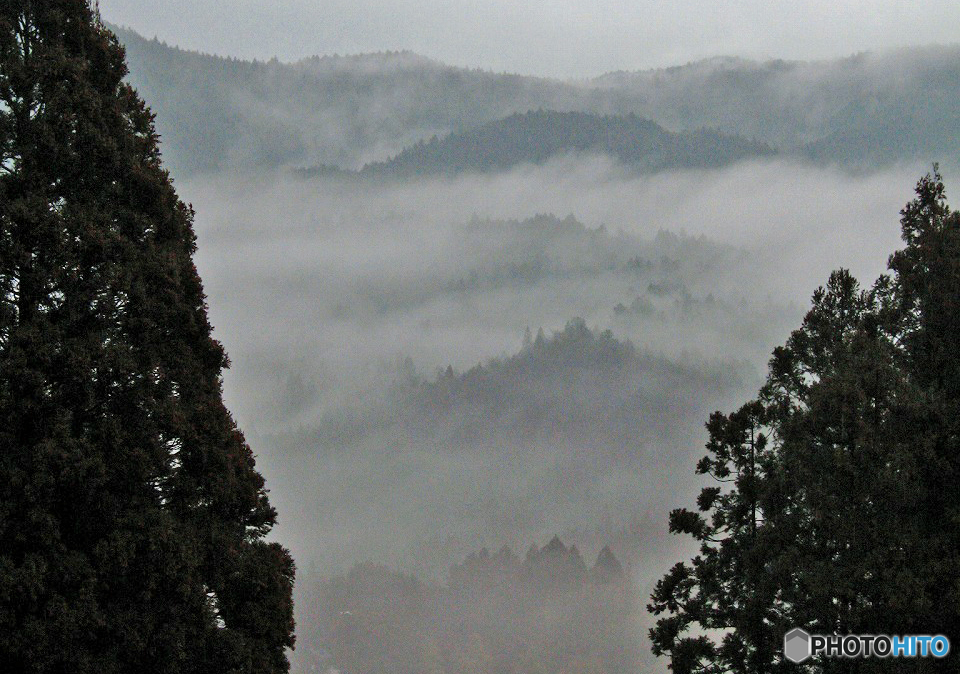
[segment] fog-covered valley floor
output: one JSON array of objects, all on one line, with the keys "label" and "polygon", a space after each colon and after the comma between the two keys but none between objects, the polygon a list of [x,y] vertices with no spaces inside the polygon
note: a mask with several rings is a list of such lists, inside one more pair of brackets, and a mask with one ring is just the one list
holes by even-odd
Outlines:
[{"label": "fog-covered valley floor", "polygon": [[[733,409],[757,391],[770,351],[798,325],[811,294],[835,267],[847,266],[866,281],[877,277],[898,241],[897,215],[923,165],[905,165],[861,175],[784,160],[753,161],[724,169],[637,176],[600,157],[568,157],[502,174],[384,181],[299,178],[287,173],[194,178],[178,186],[197,211],[198,257],[217,337],[227,346],[233,364],[225,379],[226,400],[254,448],[281,519],[274,536],[290,547],[299,565],[300,668],[316,666],[316,584],[359,563],[378,563],[438,584],[471,552],[508,546],[517,554],[558,534],[590,560],[607,544],[636,581],[632,633],[644,644],[649,620],[642,608],[653,583],[685,550],[686,543],[667,535],[667,512],[693,500],[699,481],[693,470],[705,440],[704,422],[713,409]],[[636,657],[654,668],[652,657],[643,646]]]}]

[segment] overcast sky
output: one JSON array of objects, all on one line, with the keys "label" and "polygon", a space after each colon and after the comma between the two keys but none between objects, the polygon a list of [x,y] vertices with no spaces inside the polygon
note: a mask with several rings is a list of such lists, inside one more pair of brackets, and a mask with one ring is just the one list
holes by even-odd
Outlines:
[{"label": "overcast sky", "polygon": [[548,76],[589,76],[613,70],[668,66],[717,55],[802,59],[844,56],[860,51],[936,43],[960,43],[960,3],[955,0],[882,1],[848,0],[491,0],[483,1],[435,0],[99,0],[104,19],[182,47],[246,58],[293,60],[310,55],[408,49],[457,65]]}]

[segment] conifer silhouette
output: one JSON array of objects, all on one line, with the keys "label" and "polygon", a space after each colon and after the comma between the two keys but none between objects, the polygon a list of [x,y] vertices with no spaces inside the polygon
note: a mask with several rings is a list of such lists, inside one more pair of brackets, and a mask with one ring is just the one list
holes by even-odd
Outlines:
[{"label": "conifer silhouette", "polygon": [[262,540],[276,520],[251,451],[222,401],[221,372],[228,362],[223,349],[212,337],[201,283],[192,259],[195,248],[191,209],[179,200],[161,160],[151,113],[127,83],[123,49],[87,0],[11,0],[0,6],[0,668],[5,672],[279,672],[288,669],[285,648],[292,646],[292,559],[282,546]]}]

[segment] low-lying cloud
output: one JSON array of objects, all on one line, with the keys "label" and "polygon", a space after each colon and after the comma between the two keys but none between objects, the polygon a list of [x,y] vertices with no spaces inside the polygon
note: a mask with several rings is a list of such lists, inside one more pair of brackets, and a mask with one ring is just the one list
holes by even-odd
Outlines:
[{"label": "low-lying cloud", "polygon": [[899,166],[863,176],[781,160],[749,163],[726,169],[636,176],[599,157],[568,157],[540,167],[523,167],[507,174],[391,182],[294,178],[286,174],[221,176],[185,182],[179,191],[197,209],[198,264],[208,292],[211,318],[233,361],[224,383],[227,401],[254,447],[281,519],[276,532],[311,578],[344,572],[354,563],[371,561],[441,581],[448,566],[479,547],[518,549],[559,532],[591,556],[608,542],[631,567],[642,597],[685,544],[665,533],[668,510],[692,502],[699,483],[692,471],[705,440],[703,424],[712,408],[731,409],[756,392],[770,350],[798,325],[813,290],[842,265],[870,284],[899,243],[898,211],[910,198],[923,166]]}]

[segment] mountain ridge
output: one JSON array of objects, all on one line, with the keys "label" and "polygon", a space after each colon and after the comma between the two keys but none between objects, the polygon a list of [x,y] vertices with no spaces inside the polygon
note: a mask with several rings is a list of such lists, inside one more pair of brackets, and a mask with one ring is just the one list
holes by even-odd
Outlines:
[{"label": "mountain ridge", "polygon": [[621,116],[541,110],[512,115],[465,132],[449,134],[440,140],[436,135],[428,141],[421,141],[388,160],[365,165],[359,175],[387,176],[436,175],[507,170],[523,164],[537,165],[568,153],[602,154],[615,159],[623,165],[641,171],[652,171],[681,168],[716,168],[744,159],[774,155],[775,151],[765,144],[707,129],[673,133],[653,121],[631,113]]},{"label": "mountain ridge", "polygon": [[512,115],[540,109],[614,116],[636,114],[674,132],[709,129],[766,143],[782,152],[817,162],[859,168],[908,160],[949,161],[960,156],[960,111],[953,103],[960,95],[960,46],[924,47],[877,54],[863,53],[835,61],[752,61],[735,57],[718,57],[663,69],[609,73],[590,80],[565,81],[450,66],[410,51],[344,56],[316,56],[290,64],[277,61],[246,61],[182,50],[117,27],[117,33],[127,50],[131,82],[156,112],[157,131],[163,136],[166,161],[178,175],[228,170],[327,165],[353,170],[394,157],[424,139],[466,132]]}]

